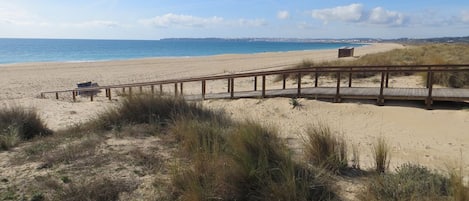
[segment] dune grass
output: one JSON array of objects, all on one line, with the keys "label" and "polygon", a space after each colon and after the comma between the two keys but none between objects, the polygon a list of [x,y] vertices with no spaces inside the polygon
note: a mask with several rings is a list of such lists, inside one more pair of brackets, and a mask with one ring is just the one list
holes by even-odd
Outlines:
[{"label": "dune grass", "polygon": [[375,167],[374,167],[376,172],[379,173],[384,173],[388,170],[390,163],[390,148],[387,142],[384,137],[379,137],[373,145],[372,153],[373,155],[374,163]]},{"label": "dune grass", "polygon": [[[338,173],[347,167],[347,146],[342,136],[335,134],[327,125],[318,125],[308,129],[304,145],[306,160],[299,160],[287,146],[284,139],[279,137],[276,128],[267,128],[251,121],[236,122],[225,116],[222,111],[210,111],[194,103],[188,103],[180,99],[147,95],[138,95],[127,99],[116,108],[106,111],[90,122],[75,126],[67,130],[57,132],[52,136],[44,138],[46,142],[34,141],[21,152],[26,154],[28,159],[36,162],[38,158],[47,165],[37,167],[52,174],[34,177],[39,187],[28,191],[15,186],[8,187],[6,192],[0,189],[0,198],[10,197],[20,199],[19,190],[26,191],[26,198],[42,200],[120,200],[128,198],[143,199],[137,195],[145,190],[156,191],[161,188],[165,192],[159,192],[155,200],[245,200],[249,201],[276,200],[341,200],[333,183],[342,176],[328,173]],[[385,140],[380,138],[374,146],[372,153],[376,155],[376,174],[364,174],[365,180],[369,180],[362,193],[361,200],[467,200],[467,187],[462,178],[462,171],[452,173],[447,177],[432,172],[421,166],[408,164],[400,167],[393,173],[386,171],[389,164],[389,148]],[[118,136],[109,134],[115,132],[117,127],[123,128],[119,132],[132,132],[127,137],[141,138],[147,129],[152,129],[154,124],[162,135],[152,136],[162,140],[163,148],[173,148],[175,152],[170,152],[171,164],[162,159],[156,149],[137,147],[120,152],[124,157],[114,153],[105,140]],[[125,174],[135,174],[139,179],[113,177],[124,168],[132,168]],[[357,148],[352,148],[352,167],[359,168],[359,153]],[[139,187],[141,180],[149,177],[154,179],[153,186]],[[90,169],[118,167],[100,175]]]},{"label": "dune grass", "polygon": [[315,165],[326,169],[335,173],[339,173],[347,168],[348,164],[347,153],[347,146],[344,139],[331,131],[329,127],[323,124],[318,124],[320,125],[313,126],[307,129],[305,141],[305,154],[306,160]]},{"label": "dune grass", "polygon": [[[438,64],[465,64],[469,63],[469,57],[466,56],[469,54],[469,44],[429,44],[425,45],[411,46],[403,49],[397,49],[386,52],[365,55],[357,59],[349,60],[342,60],[344,59],[330,61],[320,62],[305,61],[292,67],[293,69],[300,68],[315,68],[327,66],[352,66],[401,65],[415,65]],[[469,72],[454,72],[449,73],[434,73],[433,78],[435,83],[445,86],[460,88],[469,85]],[[368,78],[376,75],[376,73],[368,72],[370,73],[356,73],[352,74],[352,78]],[[319,76],[326,76],[335,77],[336,73],[332,74],[323,73]],[[411,75],[407,73],[390,73],[394,76],[399,75]],[[419,73],[424,81],[426,79],[426,74]],[[282,75],[280,75],[274,80],[278,81],[282,80]],[[296,79],[296,75],[287,75],[291,79]]]},{"label": "dune grass", "polygon": [[44,136],[52,134],[52,130],[48,129],[43,120],[39,116],[36,111],[16,106],[13,107],[0,108],[0,150],[6,150],[17,145],[22,141],[29,140],[37,136]]},{"label": "dune grass", "polygon": [[150,94],[139,94],[127,97],[126,97],[120,105],[115,108],[111,108],[100,114],[92,121],[88,123],[88,125],[97,129],[109,130],[118,129],[118,130],[127,125],[144,124],[151,124],[157,126],[164,127],[171,123],[172,119],[181,116],[196,116],[200,118],[210,118],[212,112],[203,109],[195,103],[189,103],[180,98],[175,97],[157,96]]},{"label": "dune grass", "polygon": [[[233,123],[228,126],[211,121],[203,122],[196,120],[186,120],[177,122],[170,131],[178,135],[183,155],[189,158],[189,168],[184,168],[184,164],[178,164],[172,174],[174,199],[187,200],[332,200],[336,197],[325,180],[319,173],[293,160],[290,152],[281,139],[277,137],[276,131],[265,128],[253,122]],[[175,133],[188,133],[181,135]]]},{"label": "dune grass", "polygon": [[405,200],[413,201],[422,200],[452,200],[451,193],[451,186],[450,179],[440,174],[434,173],[423,166],[410,164],[403,164],[402,166],[398,167],[394,173],[376,175],[370,180],[361,196],[361,200],[373,201],[374,200],[378,201]]}]

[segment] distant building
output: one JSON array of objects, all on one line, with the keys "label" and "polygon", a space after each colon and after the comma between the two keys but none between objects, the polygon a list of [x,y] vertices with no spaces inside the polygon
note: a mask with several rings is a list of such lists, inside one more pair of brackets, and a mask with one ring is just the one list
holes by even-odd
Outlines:
[{"label": "distant building", "polygon": [[353,57],[354,55],[354,48],[348,47],[342,47],[344,48],[339,48],[338,51],[338,58],[345,57]]}]

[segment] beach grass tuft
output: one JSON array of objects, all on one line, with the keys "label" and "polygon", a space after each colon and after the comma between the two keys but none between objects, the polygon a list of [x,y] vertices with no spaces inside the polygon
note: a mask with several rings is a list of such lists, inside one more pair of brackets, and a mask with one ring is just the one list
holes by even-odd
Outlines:
[{"label": "beach grass tuft", "polygon": [[379,137],[373,145],[372,151],[375,167],[375,171],[378,173],[384,173],[389,169],[390,161],[390,148],[385,138],[383,137]]},{"label": "beach grass tuft", "polygon": [[37,136],[44,136],[52,134],[52,130],[48,129],[43,120],[39,116],[36,111],[17,106],[0,108],[0,150],[5,150],[15,146],[22,141],[31,139]]},{"label": "beach grass tuft", "polygon": [[450,179],[440,174],[432,172],[425,167],[419,165],[409,164],[404,164],[396,169],[395,173],[379,174],[372,177],[364,190],[361,194],[360,199],[370,201],[378,200],[382,201],[401,200],[451,200],[451,186]]},{"label": "beach grass tuft", "polygon": [[[178,121],[170,132],[177,135],[184,156],[189,158],[189,164],[179,164],[175,166],[172,175],[173,193],[179,200],[312,200],[332,200],[335,196],[325,179],[321,177],[319,173],[303,164],[294,161],[289,150],[281,139],[276,135],[277,131],[273,129],[268,129],[252,122],[234,123],[228,126],[213,121],[203,122],[196,120],[183,119]],[[186,132],[186,134],[176,134]]]},{"label": "beach grass tuft", "polygon": [[346,140],[336,134],[326,125],[322,124],[319,124],[308,128],[306,132],[305,145],[305,154],[306,160],[315,165],[326,169],[335,173],[339,173],[344,170],[348,166],[347,155],[347,146],[345,141]]}]

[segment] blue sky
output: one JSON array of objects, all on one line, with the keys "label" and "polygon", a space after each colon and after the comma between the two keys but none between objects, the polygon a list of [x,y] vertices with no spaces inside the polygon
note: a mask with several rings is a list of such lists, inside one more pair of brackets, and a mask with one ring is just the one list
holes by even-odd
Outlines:
[{"label": "blue sky", "polygon": [[354,37],[397,38],[403,37],[418,38],[452,36],[469,36],[469,0],[328,0],[212,0],[76,0],[72,1],[62,0],[0,0],[0,38],[73,38],[96,39],[156,39],[176,37],[223,37],[228,38],[251,37],[319,38],[350,38]]}]

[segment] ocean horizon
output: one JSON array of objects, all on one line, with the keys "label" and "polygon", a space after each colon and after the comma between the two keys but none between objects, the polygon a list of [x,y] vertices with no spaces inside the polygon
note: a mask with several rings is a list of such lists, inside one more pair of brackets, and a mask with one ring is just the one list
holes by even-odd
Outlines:
[{"label": "ocean horizon", "polygon": [[315,50],[334,49],[346,46],[351,47],[359,47],[365,45],[360,43],[332,42],[287,41],[256,40],[250,39],[220,39],[216,38],[198,39],[183,39],[143,40],[104,40],[82,39],[6,39],[4,38],[0,40],[0,64],[30,63],[35,62],[84,62],[149,58],[174,57],[193,57],[208,56],[228,54],[249,54],[269,52],[277,52],[300,51]]}]

